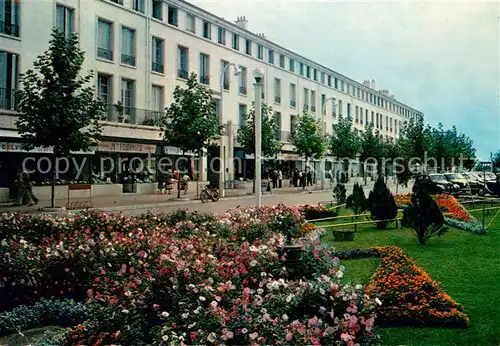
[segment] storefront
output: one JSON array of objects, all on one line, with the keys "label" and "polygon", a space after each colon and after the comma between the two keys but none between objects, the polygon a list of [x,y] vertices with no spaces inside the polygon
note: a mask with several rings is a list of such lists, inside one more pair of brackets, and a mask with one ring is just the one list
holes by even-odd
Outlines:
[{"label": "storefront", "polygon": [[175,147],[164,145],[158,145],[157,148],[158,167],[157,168],[158,173],[165,172],[169,169],[173,171],[177,169],[177,170],[183,174],[187,174],[192,181],[196,180],[199,175],[200,167],[201,166],[197,156],[196,157],[194,153],[190,152],[183,153],[180,149]]}]

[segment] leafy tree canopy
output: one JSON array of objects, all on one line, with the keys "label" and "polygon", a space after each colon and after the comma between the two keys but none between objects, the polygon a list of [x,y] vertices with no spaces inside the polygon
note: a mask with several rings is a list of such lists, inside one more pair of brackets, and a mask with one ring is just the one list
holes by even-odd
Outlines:
[{"label": "leafy tree canopy", "polygon": [[[272,157],[278,154],[282,147],[281,142],[277,139],[277,135],[280,129],[277,118],[272,109],[264,103],[262,103],[261,130],[261,142],[262,154],[266,157]],[[238,141],[242,146],[246,154],[255,154],[255,103],[252,108],[248,113],[244,115],[244,123],[238,131]]]},{"label": "leafy tree canopy", "polygon": [[322,126],[319,121],[314,118],[311,114],[305,113],[297,119],[296,126],[290,137],[290,141],[296,147],[296,152],[305,158],[306,162],[312,158],[322,158],[327,149],[327,136],[323,133]]},{"label": "leafy tree canopy", "polygon": [[98,122],[106,106],[94,98],[94,87],[88,84],[92,78],[92,72],[85,77],[80,74],[84,60],[84,52],[79,49],[78,36],[74,33],[68,40],[60,30],[54,28],[48,50],[38,57],[34,63],[34,67],[21,76],[21,82],[22,88],[17,93],[18,107],[20,115],[16,124],[19,133],[27,140],[26,149],[31,151],[35,146],[52,147],[56,156],[68,155],[72,151],[88,150],[98,140],[101,129]]},{"label": "leafy tree canopy", "polygon": [[338,158],[355,158],[360,151],[361,142],[359,137],[355,134],[352,128],[352,121],[348,119],[343,117],[339,117],[339,122],[333,125],[333,133],[330,140],[330,147],[332,155]]},{"label": "leafy tree canopy", "polygon": [[211,146],[211,141],[216,140],[221,137],[222,127],[219,118],[216,113],[216,105],[211,90],[198,84],[196,74],[192,73],[187,82],[185,87],[176,86],[173,94],[174,98],[174,102],[166,109],[166,117],[164,121],[164,141],[170,145],[180,148],[183,152],[191,151],[201,155],[204,148]]}]

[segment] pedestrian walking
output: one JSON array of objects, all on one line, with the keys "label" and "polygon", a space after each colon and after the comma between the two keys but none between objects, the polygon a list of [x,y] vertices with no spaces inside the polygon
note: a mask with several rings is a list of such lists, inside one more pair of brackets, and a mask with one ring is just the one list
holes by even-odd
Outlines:
[{"label": "pedestrian walking", "polygon": [[283,173],[280,169],[278,172],[278,187],[281,188],[282,188],[283,174]]},{"label": "pedestrian walking", "polygon": [[26,204],[30,206],[38,203],[38,198],[34,195],[33,190],[33,184],[30,178],[29,173],[25,170],[21,170],[18,179],[19,183],[17,204],[20,205],[26,205]]},{"label": "pedestrian walking", "polygon": [[174,176],[171,169],[168,169],[166,174],[165,177],[165,189],[167,193],[167,194],[171,194],[173,187]]},{"label": "pedestrian walking", "polygon": [[181,184],[181,189],[184,190],[184,194],[187,194],[188,190],[188,187],[190,179],[188,175],[186,174],[182,177]]},{"label": "pedestrian walking", "polygon": [[278,172],[275,168],[272,172],[271,176],[272,178],[273,188],[277,188],[278,174]]},{"label": "pedestrian walking", "polygon": [[311,170],[308,170],[306,174],[307,184],[307,186],[311,186],[313,185],[312,182],[312,174]]}]

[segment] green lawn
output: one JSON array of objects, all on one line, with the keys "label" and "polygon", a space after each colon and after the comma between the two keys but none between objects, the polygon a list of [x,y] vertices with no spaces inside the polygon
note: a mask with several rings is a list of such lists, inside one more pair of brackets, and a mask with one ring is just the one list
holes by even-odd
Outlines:
[{"label": "green lawn", "polygon": [[[463,304],[471,322],[469,329],[419,328],[379,328],[382,339],[382,345],[423,345],[427,346],[438,345],[500,345],[500,214],[489,228],[489,235],[476,235],[462,230],[452,229],[442,237],[432,239],[424,246],[419,245],[414,235],[408,230],[396,229],[394,224],[390,225],[387,230],[377,230],[372,226],[360,226],[353,242],[333,243],[331,230],[329,228],[325,241],[335,247],[342,248],[372,247],[376,246],[395,245],[400,247],[420,265],[435,280],[440,282],[445,291],[458,302]],[[373,258],[341,261],[346,268],[346,278],[355,283],[367,283],[379,261]],[[486,218],[486,225],[497,212],[492,210]],[[482,213],[478,212],[473,215],[482,220]],[[349,222],[350,218],[335,222]]]}]

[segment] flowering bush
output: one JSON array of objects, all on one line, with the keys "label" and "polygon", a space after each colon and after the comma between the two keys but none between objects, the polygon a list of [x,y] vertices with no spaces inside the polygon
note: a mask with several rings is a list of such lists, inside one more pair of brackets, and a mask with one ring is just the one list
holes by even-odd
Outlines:
[{"label": "flowering bush", "polygon": [[[278,206],[261,208],[235,209],[220,217],[208,214],[177,212],[171,216],[150,214],[135,218],[92,211],[69,218],[58,219],[42,217],[38,224],[35,217],[15,215],[5,216],[1,222],[13,230],[24,230],[18,235],[6,232],[0,248],[0,268],[4,281],[0,288],[0,309],[4,310],[26,303],[32,303],[44,297],[67,298],[98,306],[83,323],[72,329],[60,343],[68,345],[97,345],[114,344],[131,345],[236,344],[261,345],[276,344],[329,345],[339,343],[347,345],[368,344],[373,337],[373,303],[363,295],[362,287],[353,287],[343,283],[343,269],[333,250],[322,245],[320,239],[324,233],[306,224],[299,208]],[[293,227],[297,242],[302,248],[302,262],[298,269],[302,279],[291,279],[280,255],[289,227]],[[36,228],[29,230],[23,225],[23,219],[34,225],[42,224],[47,231],[37,237]]]},{"label": "flowering bush", "polygon": [[437,282],[433,281],[420,267],[399,248],[394,246],[376,248],[381,256],[380,264],[366,288],[366,293],[380,299],[380,305],[376,307],[377,317],[377,323],[386,326],[396,326],[409,325],[426,326],[469,327],[469,318],[462,312],[464,308],[444,292]]},{"label": "flowering bush", "polygon": [[324,206],[318,206],[304,205],[299,207],[300,210],[306,220],[310,220],[335,217],[339,215],[338,209]]}]

